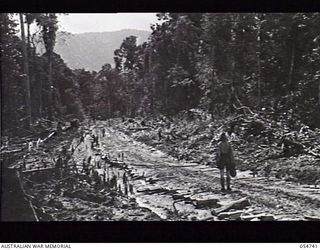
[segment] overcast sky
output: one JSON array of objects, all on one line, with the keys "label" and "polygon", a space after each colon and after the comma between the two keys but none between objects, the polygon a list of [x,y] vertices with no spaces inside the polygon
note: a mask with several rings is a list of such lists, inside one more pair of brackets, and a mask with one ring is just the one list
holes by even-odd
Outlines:
[{"label": "overcast sky", "polygon": [[73,33],[94,32],[113,31],[124,29],[135,29],[151,31],[150,26],[152,23],[156,23],[157,21],[156,13],[127,13],[105,14],[91,14],[87,13],[83,14],[76,14],[72,13],[67,15],[59,15],[59,25],[60,30]]}]

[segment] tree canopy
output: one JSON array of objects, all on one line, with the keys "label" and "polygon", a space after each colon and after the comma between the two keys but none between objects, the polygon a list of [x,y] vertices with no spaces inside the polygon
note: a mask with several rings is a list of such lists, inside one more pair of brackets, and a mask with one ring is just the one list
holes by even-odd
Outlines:
[{"label": "tree canopy", "polygon": [[[245,108],[257,112],[272,112],[275,118],[283,117],[301,121],[312,127],[319,127],[320,93],[320,17],[319,13],[158,13],[158,22],[151,26],[152,32],[147,42],[139,45],[135,36],[128,36],[114,53],[115,68],[107,64],[103,66],[99,72],[90,72],[83,69],[70,70],[59,55],[54,53],[55,38],[58,27],[56,14],[44,13],[24,13],[24,23],[27,28],[27,38],[23,39],[19,38],[16,28],[17,24],[10,14],[2,13],[1,18],[1,56],[3,116],[8,117],[3,124],[4,128],[22,127],[27,116],[28,97],[25,80],[24,62],[28,63],[32,117],[35,122],[40,118],[51,119],[60,118],[67,114],[80,116],[85,114],[106,119],[111,117],[164,114],[173,115],[182,110],[199,108],[215,116],[227,116]],[[41,35],[46,51],[42,56],[37,54],[34,46],[30,41],[29,27],[30,23],[35,23],[41,28]],[[27,45],[27,59],[23,52],[23,44]]]}]

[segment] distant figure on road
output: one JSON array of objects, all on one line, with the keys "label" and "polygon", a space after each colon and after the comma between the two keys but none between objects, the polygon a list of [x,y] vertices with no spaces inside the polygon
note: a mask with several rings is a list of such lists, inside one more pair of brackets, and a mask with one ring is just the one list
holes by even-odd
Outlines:
[{"label": "distant figure on road", "polygon": [[89,156],[87,161],[88,163],[89,166],[91,164],[91,160],[92,158],[93,157]]},{"label": "distant figure on road", "polygon": [[22,166],[22,170],[26,170],[26,155],[24,155],[23,158]]},{"label": "distant figure on road", "polygon": [[62,171],[63,165],[64,161],[63,163],[63,158],[61,154],[60,154],[55,162],[55,159],[54,162],[56,170],[56,173],[59,177],[60,179],[62,176]]},{"label": "distant figure on road", "polygon": [[83,159],[82,166],[82,170],[85,174],[87,170],[86,159]]},{"label": "distant figure on road", "polygon": [[225,182],[224,173],[226,169],[226,178],[227,190],[230,191],[231,189],[230,184],[231,176],[230,178],[230,173],[231,169],[235,167],[235,162],[232,148],[230,144],[227,139],[226,133],[222,133],[220,137],[220,141],[221,141],[218,146],[218,148],[216,156],[216,161],[217,165],[220,170],[220,174],[221,190],[225,192]]},{"label": "distant figure on road", "polygon": [[158,130],[158,140],[160,141],[162,138],[162,130],[161,126]]},{"label": "distant figure on road", "polygon": [[81,132],[80,139],[80,140],[79,144],[84,143],[84,132]]},{"label": "distant figure on road", "polygon": [[54,160],[55,166],[57,169],[61,169],[63,166],[63,159],[61,155],[60,154],[55,162]]},{"label": "distant figure on road", "polygon": [[97,146],[99,146],[99,138],[97,134],[94,138],[95,144]]}]

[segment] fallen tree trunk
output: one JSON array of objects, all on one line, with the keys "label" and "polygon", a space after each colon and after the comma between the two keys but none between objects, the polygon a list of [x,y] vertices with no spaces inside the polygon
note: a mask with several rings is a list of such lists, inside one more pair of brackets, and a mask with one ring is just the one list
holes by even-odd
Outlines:
[{"label": "fallen tree trunk", "polygon": [[200,208],[211,207],[219,207],[218,201],[220,201],[216,198],[210,198],[208,199],[201,199],[195,200],[195,204],[196,208]]},{"label": "fallen tree trunk", "polygon": [[55,135],[57,133],[55,132],[51,132],[45,139],[44,138],[42,142],[44,143],[45,142]]},{"label": "fallen tree trunk", "polygon": [[240,199],[223,206],[221,208],[215,209],[212,212],[212,214],[216,215],[223,212],[228,211],[232,209],[235,209],[240,210],[245,208],[246,207],[252,205],[247,197],[244,198]]},{"label": "fallen tree trunk", "polygon": [[[252,115],[256,114],[249,108],[250,107],[244,106],[239,107],[239,108],[234,105],[233,104],[233,108],[237,110],[237,111],[241,111],[242,110],[247,111]],[[248,114],[244,112],[246,115]]]},{"label": "fallen tree trunk", "polygon": [[150,127],[138,127],[134,128],[129,128],[129,130],[135,131],[139,131],[146,130],[150,129]]},{"label": "fallen tree trunk", "polygon": [[274,221],[275,219],[274,215],[270,214],[262,213],[258,214],[252,215],[247,215],[241,216],[241,220],[246,221],[250,221],[254,219],[259,219],[261,221]]},{"label": "fallen tree trunk", "polygon": [[320,217],[312,216],[305,215],[304,218],[311,221],[320,221]]},{"label": "fallen tree trunk", "polygon": [[0,216],[1,216],[0,221],[39,221],[31,200],[32,197],[26,193],[23,186],[21,182],[19,173],[16,169],[7,167],[4,163],[1,167],[2,176],[0,175],[2,187],[1,199],[1,203],[0,207],[1,211]]},{"label": "fallen tree trunk", "polygon": [[221,212],[218,216],[219,219],[237,220],[240,220],[241,219],[241,215],[243,212],[241,209],[240,211],[228,212]]},{"label": "fallen tree trunk", "polygon": [[22,177],[18,171],[17,172],[17,178],[18,178],[21,189],[26,201],[27,201],[30,208],[32,212],[32,214],[36,222],[37,221],[38,223],[39,219],[36,212],[34,207],[32,203],[31,196],[28,195],[23,186],[21,178],[22,178]]},{"label": "fallen tree trunk", "polygon": [[4,151],[0,152],[0,155],[6,155],[18,153],[24,150],[24,148],[19,148],[21,149],[17,149],[6,151]]},{"label": "fallen tree trunk", "polygon": [[26,173],[24,174],[38,172],[48,170],[53,170],[57,168],[53,167],[49,167],[47,168],[36,168],[28,170],[23,170],[22,173]]}]

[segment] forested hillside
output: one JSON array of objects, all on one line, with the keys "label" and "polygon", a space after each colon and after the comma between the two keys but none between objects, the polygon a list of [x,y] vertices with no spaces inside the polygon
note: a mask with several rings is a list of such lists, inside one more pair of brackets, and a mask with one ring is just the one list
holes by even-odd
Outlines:
[{"label": "forested hillside", "polygon": [[[102,115],[114,116],[119,113],[126,116],[162,113],[168,115],[173,115],[182,110],[193,108],[199,108],[215,116],[225,116],[239,112],[253,112],[272,113],[275,119],[285,119],[294,123],[300,121],[314,128],[319,126],[320,83],[319,64],[320,42],[318,23],[320,18],[318,13],[262,14],[171,14],[158,14],[162,24],[154,25],[150,40],[138,46],[134,37],[128,37],[115,52],[115,70],[108,66],[104,67],[94,79],[102,86],[106,93],[100,91],[103,109],[94,109]],[[90,100],[98,98],[95,94]]]},{"label": "forested hillside", "polygon": [[[21,24],[24,24],[19,35],[17,31],[17,24],[14,20],[11,14],[2,13],[1,16],[1,74],[2,78],[1,85],[1,103],[2,119],[1,128],[3,135],[15,135],[34,132],[36,128],[40,128],[44,124],[59,118],[71,116],[78,117],[83,117],[81,100],[78,97],[80,92],[80,87],[73,72],[64,62],[59,55],[54,52],[55,40],[57,28],[57,18],[56,14],[19,14]],[[41,56],[36,53],[36,45],[33,40],[30,31],[30,27],[31,23],[35,23],[41,28],[41,40],[45,48],[45,53]]]},{"label": "forested hillside", "polygon": [[[158,15],[161,24],[152,25],[153,31],[148,42],[137,45],[137,37],[129,36],[122,43],[120,47],[114,51],[115,68],[105,64],[97,74],[82,70],[70,70],[54,51],[57,28],[57,23],[47,23],[47,19],[51,21],[54,17],[43,15],[35,17],[31,14],[25,16],[27,26],[36,21],[42,29],[43,42],[47,52],[41,56],[37,55],[26,28],[24,42],[19,39],[14,28],[17,24],[11,21],[8,14],[2,14],[2,51],[3,98],[4,116],[10,115],[13,124],[26,116],[26,100],[30,94],[32,116],[38,117],[45,114],[69,112],[73,109],[80,109],[80,103],[72,108],[70,102],[63,102],[67,95],[81,96],[81,101],[90,115],[99,115],[104,118],[119,116],[131,116],[161,113],[167,115],[173,115],[182,110],[199,108],[215,116],[225,116],[238,112],[263,112],[272,113],[275,119],[284,118],[290,121],[300,121],[314,128],[319,125],[320,83],[319,76],[320,31],[318,27],[319,13],[261,14],[181,14],[167,13]],[[56,103],[55,109],[46,111],[45,102]],[[70,48],[70,53],[79,56],[82,50],[73,53]],[[22,52],[25,44],[27,53]],[[48,84],[52,80],[52,89]]]}]

